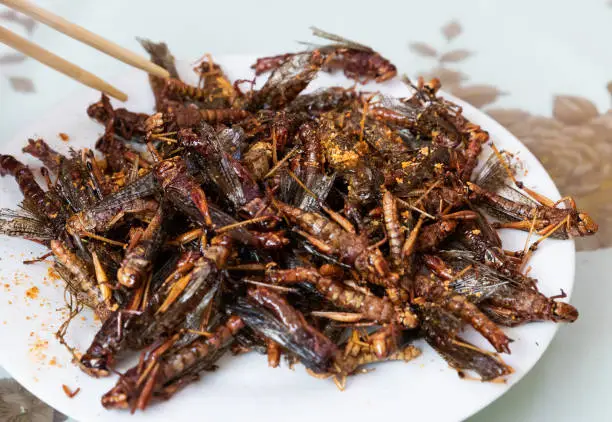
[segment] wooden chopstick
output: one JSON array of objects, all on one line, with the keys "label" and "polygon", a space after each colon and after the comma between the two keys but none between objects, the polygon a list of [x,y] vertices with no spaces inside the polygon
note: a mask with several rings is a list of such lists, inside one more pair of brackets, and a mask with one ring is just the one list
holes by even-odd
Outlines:
[{"label": "wooden chopstick", "polygon": [[53,28],[67,35],[132,66],[139,68],[153,75],[163,78],[167,78],[170,76],[168,71],[137,54],[110,41],[86,29],[35,5],[25,0],[0,0],[0,3],[25,14],[40,22]]},{"label": "wooden chopstick", "polygon": [[89,72],[73,64],[58,56],[1,26],[0,27],[0,42],[5,44],[42,63],[94,89],[101,91],[119,100],[123,101],[127,101],[127,95],[121,91]]}]

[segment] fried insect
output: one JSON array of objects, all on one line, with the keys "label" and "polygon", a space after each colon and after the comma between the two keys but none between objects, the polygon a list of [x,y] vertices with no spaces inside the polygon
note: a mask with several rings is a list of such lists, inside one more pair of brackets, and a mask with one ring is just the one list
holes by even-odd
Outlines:
[{"label": "fried insect", "polygon": [[[578,317],[579,314],[575,307],[568,303],[557,301],[555,296],[550,298],[537,291],[530,289],[508,285],[502,287],[483,302],[482,309],[491,319],[499,324],[507,326],[515,326],[533,321],[574,322]],[[565,297],[564,292],[558,297]]]},{"label": "fried insect", "polygon": [[160,205],[155,215],[137,242],[128,249],[117,273],[117,280],[123,285],[129,288],[137,288],[146,278],[150,272],[153,264],[153,261],[161,245],[164,235],[162,229],[163,220],[164,216],[163,205]]},{"label": "fried insect", "polygon": [[528,231],[533,227],[540,235],[548,235],[564,239],[591,235],[597,232],[598,226],[587,213],[577,210],[574,205],[569,208],[557,208],[555,203],[551,201],[546,204],[537,204],[533,206],[513,201],[495,193],[484,190],[474,183],[467,182],[474,200],[485,204],[489,207],[513,220],[513,223],[497,224],[498,228],[513,228]]},{"label": "fried insect", "polygon": [[302,314],[288,303],[284,298],[271,290],[263,287],[258,287],[248,290],[247,296],[250,301],[239,299],[237,305],[230,307],[231,312],[239,316],[247,326],[265,337],[273,340],[284,348],[298,356],[300,360],[307,368],[316,373],[324,373],[328,371],[331,365],[337,348],[328,338],[307,322]]},{"label": "fried insect", "polygon": [[[335,43],[324,46],[315,46],[326,56],[325,71],[343,70],[345,77],[364,83],[373,80],[377,82],[382,82],[397,76],[397,69],[391,62],[369,47],[334,34],[329,33],[312,26],[313,35]],[[257,75],[278,68],[296,55],[301,53],[288,54],[259,58],[252,67]]]},{"label": "fried insect", "polygon": [[111,104],[109,98],[104,94],[102,94],[100,101],[89,106],[86,113],[93,119],[97,121],[106,127],[112,129],[112,133],[119,135],[122,139],[132,141],[141,142],[146,133],[145,122],[150,116],[144,113],[134,113],[124,108],[114,109]]},{"label": "fried insect", "polygon": [[397,207],[394,196],[390,192],[386,191],[383,195],[382,203],[384,220],[385,226],[389,240],[390,258],[395,268],[401,268],[402,250],[402,246],[404,242],[404,234],[400,226]]},{"label": "fried insect", "polygon": [[366,239],[353,233],[346,231],[338,224],[317,213],[311,212],[306,212],[275,200],[274,205],[279,211],[283,215],[300,228],[302,234],[312,245],[323,253],[338,257],[340,261],[349,265],[354,265],[355,269],[360,272],[372,282],[387,287],[397,287],[398,275],[391,271],[385,258],[377,247],[368,245]]},{"label": "fried insect", "polygon": [[105,321],[109,316],[111,311],[100,288],[95,282],[95,278],[91,271],[86,263],[69,249],[63,242],[53,239],[50,243],[50,247],[57,262],[56,269],[59,266],[60,273],[64,271],[70,276],[65,278],[65,280],[74,280],[74,282],[68,285],[68,289],[76,296],[78,301],[93,309],[96,314],[101,321]]},{"label": "fried insect", "polygon": [[290,103],[294,99],[303,91],[314,78],[324,63],[324,57],[319,50],[313,50],[315,51],[296,54],[290,58],[275,70],[270,76],[261,90],[253,92],[251,98],[247,101],[246,110],[253,111],[260,108],[279,109]]},{"label": "fried insect", "polygon": [[12,156],[8,155],[0,155],[0,176],[12,175],[18,183],[20,189],[24,196],[24,202],[29,210],[35,211],[42,219],[46,220],[55,225],[60,224],[66,217],[66,212],[64,207],[57,197],[43,190],[36,181],[30,169]]},{"label": "fried insect", "polygon": [[[149,306],[148,301],[143,300],[145,296],[149,296],[159,304],[156,294],[155,286],[170,285],[187,276],[194,267],[196,262],[201,256],[200,252],[188,250],[183,253],[173,266],[168,266],[169,272],[163,267],[153,275],[150,286],[143,285],[140,289],[134,291],[125,308],[114,311],[99,329],[87,350],[80,360],[80,366],[88,374],[96,377],[107,376],[112,368],[120,352],[132,346],[133,341],[129,341],[129,337],[138,337],[146,325],[144,320],[150,321],[151,313],[143,314],[142,308]],[[140,349],[140,344],[135,346]]]},{"label": "fried insect", "polygon": [[199,183],[188,173],[186,162],[180,157],[174,157],[160,161],[155,166],[153,172],[154,177],[164,192],[166,198],[174,204],[174,206],[180,209],[190,205],[194,205],[204,219],[204,224],[208,227],[212,227],[212,221],[209,210],[207,197]]},{"label": "fried insect", "polygon": [[512,368],[505,364],[501,359],[481,350],[460,338],[457,334],[461,327],[461,322],[449,312],[436,305],[427,303],[418,307],[422,322],[421,329],[428,343],[453,367],[458,370],[459,375],[463,377],[463,370],[472,370],[479,374],[483,381],[503,380],[503,377],[513,372]]},{"label": "fried insect", "polygon": [[291,284],[301,282],[307,282],[312,283],[319,292],[328,300],[339,308],[349,310],[359,314],[360,319],[374,321],[381,323],[387,323],[398,320],[393,304],[386,298],[380,298],[371,293],[363,293],[330,278],[324,277],[314,268],[297,267],[292,269],[271,271],[267,274],[267,278],[272,282],[278,284]]},{"label": "fried insect", "polygon": [[493,345],[498,352],[510,353],[509,344],[510,340],[503,331],[482,312],[477,306],[470,302],[464,297],[460,295],[449,293],[446,286],[437,280],[421,275],[416,277],[415,292],[417,296],[425,298],[429,302],[436,303],[465,322],[471,325]]},{"label": "fried insect", "polygon": [[90,208],[85,209],[74,214],[67,220],[66,227],[69,233],[77,234],[85,232],[103,232],[107,230],[125,215],[146,212],[154,212],[158,209],[158,205],[157,201],[145,198],[152,195],[156,192],[155,181],[152,174],[150,173],[145,176],[126,186],[117,192],[108,196]]},{"label": "fried insect", "polygon": [[235,316],[231,316],[225,323],[219,326],[211,336],[197,338],[185,346],[178,348],[171,349],[176,339],[172,338],[147,354],[138,366],[132,368],[122,375],[116,385],[101,398],[102,405],[107,408],[128,408],[144,410],[152,397],[166,400],[173,396],[179,389],[198,379],[198,374],[202,371],[210,369],[231,345],[235,336],[244,326],[243,320]]}]

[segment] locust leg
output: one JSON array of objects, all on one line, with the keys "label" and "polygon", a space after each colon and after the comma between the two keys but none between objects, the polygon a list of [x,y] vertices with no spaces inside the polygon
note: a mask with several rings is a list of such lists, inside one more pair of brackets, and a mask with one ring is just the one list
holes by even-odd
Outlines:
[{"label": "locust leg", "polygon": [[524,221],[492,223],[493,227],[495,228],[504,229],[502,228],[512,229],[525,230],[529,230],[531,226],[531,222],[526,220],[522,220]]},{"label": "locust leg", "polygon": [[348,219],[344,217],[340,214],[322,205],[322,208],[330,217],[333,220],[348,232],[353,234],[357,233],[352,223]]},{"label": "locust leg", "polygon": [[349,323],[353,322],[357,322],[363,319],[363,314],[359,313],[340,312],[326,311],[313,311],[310,315],[317,317],[321,317],[340,322],[347,322]]},{"label": "locust leg", "polygon": [[105,271],[100,261],[96,252],[94,251],[92,254],[96,279],[104,300],[110,308],[112,298],[112,294],[111,289],[109,286],[109,281]]},{"label": "locust leg", "polygon": [[297,233],[301,235],[324,254],[332,254],[335,250],[330,246],[324,243],[320,240],[313,236],[301,230],[295,230],[296,232]]},{"label": "locust leg", "polygon": [[120,221],[125,215],[125,213],[124,211],[120,211],[112,218],[106,226],[105,229],[107,231]]},{"label": "locust leg", "polygon": [[193,188],[190,193],[190,197],[193,202],[196,206],[201,214],[204,218],[206,226],[209,227],[213,227],[212,219],[210,215],[207,199],[202,189],[198,186]]},{"label": "locust leg", "polygon": [[29,265],[44,261],[47,258],[51,256],[53,256],[53,252],[49,252],[45,254],[36,258],[29,260],[24,260],[22,264]]},{"label": "locust leg", "polygon": [[421,215],[415,226],[406,240],[402,248],[402,256],[404,259],[412,255],[415,249],[416,243],[420,229],[423,224],[425,220],[425,216]]},{"label": "locust leg", "polygon": [[549,237],[557,231],[561,229],[565,225],[569,225],[569,215],[564,219],[555,225],[556,224],[551,224],[538,232],[542,236],[537,240],[529,247],[529,251],[532,252],[536,250],[539,244]]},{"label": "locust leg", "polygon": [[173,245],[182,245],[190,242],[197,239],[203,234],[203,230],[201,229],[196,229],[189,231],[180,235],[174,239],[172,240],[167,242],[168,244]]}]

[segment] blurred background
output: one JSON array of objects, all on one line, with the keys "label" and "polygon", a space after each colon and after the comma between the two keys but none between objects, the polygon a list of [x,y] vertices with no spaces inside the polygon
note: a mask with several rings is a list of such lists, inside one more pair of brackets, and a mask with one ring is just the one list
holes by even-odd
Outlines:
[{"label": "blurred background", "polygon": [[[571,195],[601,224],[598,235],[578,242],[577,278],[572,301],[581,311],[581,317],[572,327],[562,327],[546,354],[531,372],[507,394],[474,417],[470,421],[612,420],[612,406],[607,395],[612,388],[611,338],[605,334],[612,321],[610,276],[612,269],[612,56],[609,45],[612,34],[612,1],[462,1],[332,1],[311,0],[307,2],[247,1],[200,2],[175,0],[171,2],[131,0],[79,1],[41,0],[36,3],[131,50],[142,52],[135,36],[166,42],[176,58],[194,61],[209,52],[213,57],[225,54],[272,54],[300,49],[297,40],[311,40],[310,24],[371,46],[390,59],[408,76],[440,77],[444,89],[484,110],[521,139],[541,160],[564,195]],[[11,141],[18,130],[36,127],[36,120],[83,88],[72,80],[0,44],[0,143]],[[109,81],[126,70],[126,65],[0,5],[0,24]],[[0,420],[48,422],[66,419],[33,397],[0,369]]]}]

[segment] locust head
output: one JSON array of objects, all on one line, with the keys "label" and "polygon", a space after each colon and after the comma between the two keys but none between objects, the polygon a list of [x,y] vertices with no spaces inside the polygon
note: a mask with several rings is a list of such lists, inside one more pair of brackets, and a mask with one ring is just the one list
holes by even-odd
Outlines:
[{"label": "locust head", "polygon": [[552,320],[559,322],[574,322],[578,317],[578,313],[577,309],[573,306],[567,303],[563,302],[555,302],[553,309],[553,315]]},{"label": "locust head", "polygon": [[376,77],[375,78],[376,82],[380,83],[390,79],[397,75],[397,70],[396,66],[386,59],[380,55],[376,54],[371,59],[371,63],[375,70]]},{"label": "locust head", "polygon": [[578,215],[578,222],[577,226],[578,236],[584,236],[593,234],[598,231],[598,225],[587,213],[581,212]]}]

